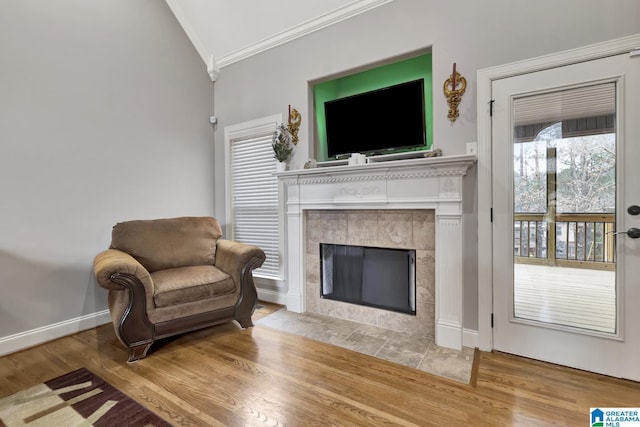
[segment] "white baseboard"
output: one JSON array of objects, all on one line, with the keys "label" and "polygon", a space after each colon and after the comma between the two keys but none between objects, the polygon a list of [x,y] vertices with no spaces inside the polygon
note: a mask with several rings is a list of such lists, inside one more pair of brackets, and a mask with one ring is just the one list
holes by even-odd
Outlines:
[{"label": "white baseboard", "polygon": [[258,287],[257,291],[258,295],[258,299],[264,301],[284,305],[286,304],[286,293],[282,293],[277,291],[260,289]]},{"label": "white baseboard", "polygon": [[108,310],[98,312],[78,317],[42,327],[4,337],[0,337],[0,356],[12,353],[59,338],[111,322],[110,314]]},{"label": "white baseboard", "polygon": [[462,340],[462,326],[455,322],[444,320],[440,320],[436,322],[435,339],[437,345],[440,346],[457,350],[461,350],[463,345]]},{"label": "white baseboard", "polygon": [[463,346],[466,347],[474,348],[478,347],[478,331],[469,329],[463,328]]},{"label": "white baseboard", "polygon": [[478,331],[470,329],[462,328],[462,336],[460,336],[460,326],[448,324],[451,322],[441,321],[437,325],[436,335],[437,339],[436,340],[438,345],[445,347],[456,349],[460,349],[460,345],[464,347],[476,348],[478,345]]}]

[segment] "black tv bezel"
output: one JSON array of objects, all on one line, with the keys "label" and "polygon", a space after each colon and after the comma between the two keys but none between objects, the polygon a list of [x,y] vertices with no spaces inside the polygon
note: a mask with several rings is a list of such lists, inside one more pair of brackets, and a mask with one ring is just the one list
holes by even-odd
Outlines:
[{"label": "black tv bezel", "polygon": [[[329,100],[324,102],[325,116],[326,154],[328,159],[336,159],[348,157],[351,153],[356,152],[370,155],[383,154],[387,154],[412,148],[427,147],[427,127],[425,97],[425,78],[420,78],[375,89],[335,99]],[[420,95],[420,130],[421,143],[414,142],[406,144],[400,142],[387,145],[383,147],[373,147],[370,149],[364,149],[352,150],[354,145],[349,145],[344,150],[334,149],[339,143],[332,144],[329,127],[330,125],[330,115],[327,108],[334,104],[339,103],[343,104],[346,102],[352,103],[353,100],[371,99],[384,91],[392,91],[397,88],[419,84],[419,86],[414,92]],[[390,141],[390,138],[385,139]]]}]

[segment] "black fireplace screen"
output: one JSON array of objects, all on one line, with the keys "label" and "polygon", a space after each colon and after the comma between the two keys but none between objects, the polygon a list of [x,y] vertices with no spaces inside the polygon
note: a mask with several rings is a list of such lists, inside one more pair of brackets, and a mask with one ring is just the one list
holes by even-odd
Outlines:
[{"label": "black fireplace screen", "polygon": [[357,304],[381,308],[404,313],[415,314],[415,259],[416,255],[415,250],[383,248],[320,243],[321,277],[321,297],[336,300]]}]

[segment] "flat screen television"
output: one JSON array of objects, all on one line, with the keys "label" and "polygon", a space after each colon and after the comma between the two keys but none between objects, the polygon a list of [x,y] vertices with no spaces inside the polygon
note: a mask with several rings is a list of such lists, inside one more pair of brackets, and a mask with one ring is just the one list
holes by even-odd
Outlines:
[{"label": "flat screen television", "polygon": [[424,79],[420,79],[325,102],[325,121],[327,141],[327,157],[334,158],[353,153],[378,154],[389,153],[399,149],[426,146],[426,133],[424,91]]}]

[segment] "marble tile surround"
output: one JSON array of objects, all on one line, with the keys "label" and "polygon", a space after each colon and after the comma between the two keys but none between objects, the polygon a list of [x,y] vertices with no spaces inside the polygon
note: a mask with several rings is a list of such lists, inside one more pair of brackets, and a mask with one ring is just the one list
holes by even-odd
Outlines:
[{"label": "marble tile surround", "polygon": [[[347,320],[431,339],[435,337],[435,211],[431,209],[423,209],[403,210],[305,210],[305,262],[306,312]],[[319,243],[344,244],[416,250],[416,315],[412,315],[320,298],[320,262]]]}]

